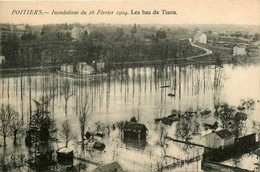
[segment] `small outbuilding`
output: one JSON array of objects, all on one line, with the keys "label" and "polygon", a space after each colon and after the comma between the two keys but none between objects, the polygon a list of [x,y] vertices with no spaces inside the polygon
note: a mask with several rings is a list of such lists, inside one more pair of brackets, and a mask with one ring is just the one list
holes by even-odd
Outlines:
[{"label": "small outbuilding", "polygon": [[222,149],[227,146],[233,145],[234,143],[235,138],[234,134],[230,132],[230,131],[226,129],[224,129],[217,131],[213,131],[212,133],[205,135],[206,141],[206,147],[214,148],[217,149],[222,148]]},{"label": "small outbuilding", "polygon": [[146,140],[146,137],[148,130],[144,124],[130,122],[126,122],[126,123],[123,128],[122,131],[123,129],[123,135],[122,135],[124,139],[128,139],[132,140],[130,139],[137,140]]},{"label": "small outbuilding", "polygon": [[204,125],[205,129],[211,129],[216,130],[218,127],[218,122],[213,118],[208,118],[204,120]]},{"label": "small outbuilding", "polygon": [[73,165],[73,151],[71,149],[64,147],[62,148],[61,148],[56,151],[57,155],[57,159],[59,164],[68,165]]},{"label": "small outbuilding", "polygon": [[113,163],[103,165],[95,169],[93,172],[124,172],[124,171],[121,166],[120,166],[118,162],[111,162]]},{"label": "small outbuilding", "polygon": [[93,140],[96,136],[97,137],[103,138],[104,135],[101,133],[97,131],[87,131],[85,135],[86,138],[88,139],[93,138]]},{"label": "small outbuilding", "polygon": [[246,55],[246,50],[245,46],[241,45],[238,45],[234,47],[233,50],[233,55]]}]

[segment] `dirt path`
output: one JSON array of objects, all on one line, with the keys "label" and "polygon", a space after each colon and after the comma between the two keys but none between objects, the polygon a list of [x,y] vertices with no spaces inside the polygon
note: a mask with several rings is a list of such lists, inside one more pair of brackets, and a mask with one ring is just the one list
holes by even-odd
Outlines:
[{"label": "dirt path", "polygon": [[206,52],[200,55],[193,56],[189,57],[189,59],[193,59],[204,56],[210,55],[214,52],[210,50],[203,47],[197,45],[191,42],[191,44],[192,46],[200,49]]}]

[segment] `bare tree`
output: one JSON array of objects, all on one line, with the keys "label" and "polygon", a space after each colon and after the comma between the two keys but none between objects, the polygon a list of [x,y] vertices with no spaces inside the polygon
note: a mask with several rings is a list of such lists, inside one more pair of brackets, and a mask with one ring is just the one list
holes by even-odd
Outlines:
[{"label": "bare tree", "polygon": [[16,145],[17,145],[17,135],[22,131],[22,127],[23,125],[22,120],[19,119],[19,116],[17,112],[14,112],[13,121],[12,119],[11,125],[10,125],[13,136],[13,144]]},{"label": "bare tree", "polygon": [[197,133],[199,129],[199,125],[198,121],[194,120],[192,120],[189,116],[188,118],[187,114],[184,114],[183,117],[181,117],[179,122],[177,123],[176,128],[176,133],[175,133],[177,138],[180,138],[186,140],[184,141],[188,141],[192,139],[194,134],[196,134]]},{"label": "bare tree", "polygon": [[69,141],[73,140],[75,137],[73,133],[72,134],[72,129],[70,124],[68,120],[66,120],[61,124],[62,128],[61,131],[60,136],[65,139],[66,147],[68,147],[68,145]]},{"label": "bare tree", "polygon": [[16,112],[9,106],[11,105],[4,106],[2,105],[0,112],[1,127],[0,134],[4,139],[4,147],[8,146],[7,145],[6,142],[6,138],[12,133],[12,129],[11,127],[13,119],[14,114],[18,112]]},{"label": "bare tree", "polygon": [[92,110],[90,103],[88,101],[88,97],[86,97],[86,99],[79,108],[79,116],[78,114],[80,126],[81,135],[82,145],[82,149],[84,149],[84,141],[85,129],[89,119],[90,119],[91,116],[93,111]]},{"label": "bare tree", "polygon": [[165,138],[167,137],[167,133],[165,128],[165,124],[164,126],[160,121],[157,129],[157,130],[159,133],[159,137],[157,142],[156,143],[160,148],[161,146],[161,148],[163,152],[163,157],[164,159],[166,155],[166,151],[168,144],[167,146],[166,140]]},{"label": "bare tree", "polygon": [[65,103],[65,115],[67,118],[67,105],[69,98],[73,95],[71,91],[71,82],[70,84],[69,80],[66,79],[63,83],[61,91],[61,93],[64,97]]},{"label": "bare tree", "polygon": [[95,123],[97,130],[98,131],[102,132],[102,134],[106,134],[106,132],[107,126],[103,123],[100,121],[99,121]]}]

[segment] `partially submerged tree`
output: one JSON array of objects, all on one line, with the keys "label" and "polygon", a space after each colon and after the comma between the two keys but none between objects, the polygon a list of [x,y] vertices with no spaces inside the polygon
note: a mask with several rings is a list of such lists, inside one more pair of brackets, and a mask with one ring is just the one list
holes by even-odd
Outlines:
[{"label": "partially submerged tree", "polygon": [[104,135],[107,134],[106,129],[107,129],[107,125],[106,125],[100,121],[99,121],[95,123],[97,131],[99,131],[103,133]]},{"label": "partially submerged tree", "polygon": [[221,127],[226,128],[227,128],[234,133],[236,137],[238,137],[242,134],[242,130],[246,128],[245,127],[244,123],[247,119],[247,114],[243,112],[242,111],[242,110],[237,111],[236,109],[238,108],[234,107],[224,104],[219,107],[220,108],[216,111],[217,116],[219,117],[221,121],[223,126]]},{"label": "partially submerged tree", "polygon": [[62,129],[61,127],[61,131],[60,136],[65,139],[65,140],[66,147],[68,147],[68,145],[69,141],[73,140],[75,137],[73,133],[72,134],[72,129],[70,124],[68,120],[65,120],[61,125]]},{"label": "partially submerged tree", "polygon": [[119,129],[119,135],[121,136],[124,125],[125,127],[126,121],[118,121],[120,122],[116,122],[115,126]]},{"label": "partially submerged tree", "polygon": [[12,119],[11,126],[10,125],[13,136],[13,144],[16,145],[17,145],[17,138],[18,134],[20,134],[22,130],[22,120],[19,119],[19,116],[17,112],[14,112],[13,121]]},{"label": "partially submerged tree", "polygon": [[80,131],[82,143],[82,149],[84,149],[84,141],[85,131],[88,121],[90,118],[93,112],[89,102],[88,98],[87,96],[85,100],[79,108],[79,114],[78,114],[80,126]]},{"label": "partially submerged tree", "polygon": [[217,114],[221,121],[223,126],[221,127],[225,128],[229,126],[230,125],[230,121],[231,121],[234,115],[235,109],[235,108],[228,106],[230,105],[224,104],[220,106],[220,110],[218,110],[218,114]]},{"label": "partially submerged tree", "polygon": [[198,121],[194,120],[192,120],[192,118],[185,115],[185,114],[179,119],[181,120],[177,123],[176,130],[176,137],[179,138],[184,139],[182,140],[188,141],[192,139],[194,134],[198,133],[199,128],[199,124]]},{"label": "partially submerged tree", "polygon": [[4,147],[8,146],[7,145],[6,143],[6,139],[12,132],[12,128],[11,128],[13,120],[14,120],[14,116],[18,113],[16,112],[12,109],[10,105],[4,106],[3,104],[0,111],[0,123],[1,125],[0,130],[1,128],[0,133],[0,135],[3,137],[4,141]]},{"label": "partially submerged tree", "polygon": [[67,106],[69,98],[73,95],[71,89],[71,82],[70,84],[69,80],[66,79],[63,83],[61,91],[63,91],[60,93],[64,96],[65,110],[65,115],[67,118]]},{"label": "partially submerged tree", "polygon": [[157,128],[157,129],[159,133],[159,137],[157,142],[155,143],[162,149],[163,153],[163,158],[167,157],[166,156],[166,150],[168,146],[166,143],[166,139],[164,139],[168,136],[167,135],[166,129],[164,124],[161,123],[163,122],[159,122],[159,124]]}]

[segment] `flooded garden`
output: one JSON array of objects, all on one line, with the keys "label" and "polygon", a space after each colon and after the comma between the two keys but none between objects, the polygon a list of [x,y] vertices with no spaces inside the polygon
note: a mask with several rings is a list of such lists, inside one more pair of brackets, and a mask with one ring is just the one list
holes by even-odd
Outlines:
[{"label": "flooded garden", "polygon": [[[200,145],[205,145],[204,135],[211,131],[204,128],[205,120],[211,120],[219,122],[219,127],[224,128],[232,124],[224,123],[227,119],[215,113],[224,109],[229,109],[246,114],[246,118],[240,117],[237,124],[231,126],[239,137],[252,133],[259,132],[260,89],[260,63],[238,65],[226,64],[222,66],[208,65],[164,65],[160,66],[128,68],[113,70],[102,76],[88,78],[67,76],[56,72],[35,72],[0,74],[0,105],[10,107],[13,111],[18,113],[18,120],[21,124],[17,136],[17,144],[13,145],[13,136],[10,132],[6,139],[6,148],[3,141],[0,141],[1,149],[1,165],[5,165],[5,168],[29,170],[26,162],[34,153],[33,149],[25,145],[26,132],[29,128],[30,124],[40,102],[48,101],[48,105],[45,109],[57,129],[54,135],[55,140],[53,144],[56,150],[65,146],[74,151],[74,167],[80,171],[94,170],[97,166],[115,161],[119,162],[125,171],[153,171],[174,169],[179,170],[192,170],[201,171],[201,157],[203,153],[203,147],[194,145],[188,145],[184,143],[188,141]],[[130,119],[142,124],[147,128],[146,143],[133,143],[129,141],[124,141],[122,127]],[[103,151],[90,149],[89,140],[84,137],[86,132],[95,130],[102,133],[102,137],[95,137],[106,146]],[[185,117],[167,122],[166,117],[175,114]],[[71,131],[66,135],[63,131],[68,126]],[[63,169],[64,167],[55,165],[54,169]],[[82,138],[84,142],[85,148],[82,148]],[[175,140],[182,140],[182,143]],[[82,126],[84,130],[82,136]],[[82,116],[85,112],[86,117]]]}]

